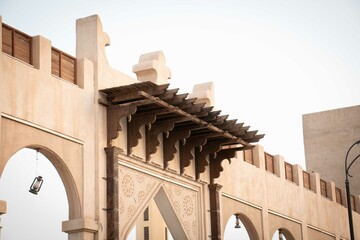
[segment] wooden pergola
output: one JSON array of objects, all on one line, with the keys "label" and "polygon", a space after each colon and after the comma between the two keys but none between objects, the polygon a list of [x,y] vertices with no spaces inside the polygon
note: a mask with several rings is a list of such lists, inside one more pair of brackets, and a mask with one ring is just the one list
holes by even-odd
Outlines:
[{"label": "wooden pergola", "polygon": [[[251,143],[258,142],[264,135],[255,130],[250,131],[248,126],[243,123],[237,123],[236,119],[228,120],[228,115],[220,115],[221,111],[205,106],[205,103],[197,103],[195,98],[187,98],[188,94],[178,94],[178,89],[168,89],[169,84],[160,85],[150,82],[142,82],[129,85],[100,90],[103,97],[98,101],[107,107],[107,131],[108,149],[112,149],[112,141],[118,137],[118,131],[122,130],[120,123],[121,118],[127,117],[127,155],[131,154],[133,148],[138,145],[141,135],[141,127],[145,126],[146,163],[150,161],[152,155],[156,153],[160,145],[159,136],[163,134],[163,148],[164,164],[160,167],[166,170],[170,161],[174,159],[175,154],[179,151],[180,161],[180,175],[184,173],[185,168],[190,167],[191,161],[195,161],[195,181],[200,180],[200,174],[204,173],[208,165],[210,172],[210,193],[212,232],[212,239],[220,239],[220,228],[219,197],[218,192],[222,186],[214,183],[215,179],[219,177],[222,171],[221,162],[225,159],[230,159],[234,157],[236,152],[254,147]],[[117,173],[117,156],[115,161],[114,151],[108,151],[108,177],[115,177]],[[108,197],[112,199],[108,204],[113,205],[116,200],[117,182],[113,183],[108,179]],[[116,222],[116,216],[110,214],[110,221]],[[181,143],[178,150],[176,146],[177,142]],[[116,224],[112,226],[116,228]]]}]

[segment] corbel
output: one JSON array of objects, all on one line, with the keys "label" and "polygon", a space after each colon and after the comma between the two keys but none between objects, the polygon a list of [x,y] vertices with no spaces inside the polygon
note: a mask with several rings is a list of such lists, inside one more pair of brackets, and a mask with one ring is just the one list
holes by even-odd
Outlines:
[{"label": "corbel", "polygon": [[132,117],[128,119],[128,131],[127,135],[128,147],[128,154],[129,156],[132,152],[132,148],[136,147],[138,144],[140,139],[143,137],[140,131],[140,128],[145,125],[146,125],[150,126],[153,122],[154,123],[156,119],[156,115],[154,114],[146,114],[148,115],[142,114],[136,114]]},{"label": "corbel", "polygon": [[112,140],[116,139],[117,138],[119,133],[118,132],[122,130],[122,127],[120,123],[121,118],[125,116],[129,117],[130,116],[135,113],[137,109],[136,106],[131,106],[133,105],[127,106],[125,107],[116,105],[112,105],[107,107],[107,134],[108,146],[112,146]]},{"label": "corbel", "polygon": [[205,171],[207,166],[209,166],[209,156],[210,154],[214,154],[213,158],[216,158],[217,154],[221,149],[222,144],[223,144],[229,141],[228,139],[224,139],[224,140],[217,141],[213,141],[209,142],[204,146],[200,149],[196,149],[196,180],[200,179],[200,174],[204,173]]},{"label": "corbel", "polygon": [[186,141],[183,146],[180,147],[180,173],[183,174],[185,170],[186,167],[190,166],[191,160],[194,159],[195,161],[195,155],[191,152],[196,148],[200,148],[207,143],[207,137],[205,136],[200,136],[198,137],[191,137],[185,140]]},{"label": "corbel", "polygon": [[214,180],[220,177],[221,172],[223,172],[222,161],[226,159],[231,163],[231,158],[234,158],[236,154],[237,151],[239,151],[239,149],[225,149],[227,150],[222,150],[217,153],[215,157],[215,155],[212,155],[210,158],[210,177],[211,183],[214,183]]},{"label": "corbel", "polygon": [[165,133],[167,134],[165,135],[169,135],[169,131],[171,131],[174,127],[174,123],[172,122],[159,122],[161,123],[156,123],[152,125],[150,125],[151,127],[146,132],[146,161],[149,162],[151,158],[151,155],[155,154],[157,152],[157,148],[160,144],[159,137],[160,134]]},{"label": "corbel", "polygon": [[181,142],[185,143],[185,139],[189,138],[191,134],[191,130],[172,130],[174,131],[170,131],[168,136],[163,140],[163,144],[164,164],[164,168],[167,169],[169,162],[173,160],[175,155],[178,151],[177,147],[176,146],[176,142],[181,141]]}]

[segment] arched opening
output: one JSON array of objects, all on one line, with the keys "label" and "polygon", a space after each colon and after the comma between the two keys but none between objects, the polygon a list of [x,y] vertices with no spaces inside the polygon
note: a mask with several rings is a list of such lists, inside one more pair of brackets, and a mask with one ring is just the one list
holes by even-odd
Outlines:
[{"label": "arched opening", "polygon": [[[67,234],[61,231],[62,221],[69,219],[69,207],[65,189],[62,181],[55,167],[43,153],[47,153],[47,155],[51,155],[50,151],[43,149],[36,155],[36,150],[28,148],[23,148],[12,156],[7,163],[1,176],[0,183],[0,199],[7,201],[7,213],[1,216],[2,220],[2,234],[1,239],[7,240],[14,239],[67,239]],[[34,177],[41,175],[44,179],[43,185],[37,195],[30,193],[29,189]]]},{"label": "arched opening", "polygon": [[254,226],[250,220],[246,215],[239,213],[234,213],[229,219],[226,225],[224,235],[224,240],[231,240],[235,239],[248,240],[258,240],[259,238]]},{"label": "arched opening", "polygon": [[280,228],[276,230],[272,237],[272,240],[295,240],[294,236],[285,228]]}]

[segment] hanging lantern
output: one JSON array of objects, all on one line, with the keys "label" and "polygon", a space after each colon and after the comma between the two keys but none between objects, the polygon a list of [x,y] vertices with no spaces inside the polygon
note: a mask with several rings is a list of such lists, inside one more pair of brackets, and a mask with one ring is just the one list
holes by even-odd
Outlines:
[{"label": "hanging lantern", "polygon": [[43,179],[42,176],[37,176],[39,177],[35,177],[30,187],[29,193],[30,192],[34,194],[37,195],[40,190],[43,183]]},{"label": "hanging lantern", "polygon": [[239,214],[235,214],[236,220],[235,224],[235,228],[241,228],[240,223]]},{"label": "hanging lantern", "polygon": [[281,229],[279,229],[279,240],[284,240],[285,238],[284,239],[284,234],[283,234]]}]

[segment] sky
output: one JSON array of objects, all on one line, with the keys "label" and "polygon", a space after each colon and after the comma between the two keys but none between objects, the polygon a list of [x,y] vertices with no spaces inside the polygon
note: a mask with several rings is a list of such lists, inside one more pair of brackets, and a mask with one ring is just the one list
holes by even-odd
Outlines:
[{"label": "sky", "polygon": [[67,0],[60,1],[48,0],[18,1],[0,0],[0,14],[4,22],[30,35],[41,35],[51,40],[53,46],[70,54],[75,55],[75,23],[76,19],[95,14],[100,16],[104,30],[110,37],[111,44],[106,50],[109,63],[112,67],[135,78],[132,68],[137,62],[141,54],[160,50],[164,52],[167,64],[172,73],[170,88],[180,88],[180,92],[191,92],[194,84],[213,81],[215,88],[215,109],[222,110],[222,114],[229,114],[229,119],[237,119],[266,137],[259,142],[269,154],[285,156],[285,160],[293,164],[300,164],[306,170],[303,144],[302,121],[303,114],[356,105],[360,105],[360,1],[350,0],[345,1],[331,0],[255,0],[249,1],[239,0],[233,1],[229,0],[215,1],[209,0],[155,1]]}]

